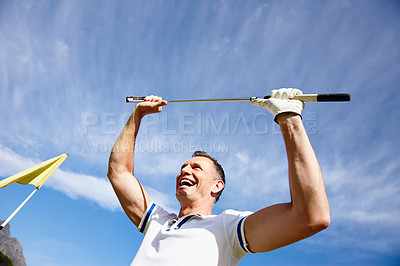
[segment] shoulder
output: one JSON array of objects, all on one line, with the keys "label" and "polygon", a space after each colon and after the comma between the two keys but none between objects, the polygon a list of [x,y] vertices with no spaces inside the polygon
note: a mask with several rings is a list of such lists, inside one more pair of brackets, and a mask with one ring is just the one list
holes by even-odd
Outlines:
[{"label": "shoulder", "polygon": [[244,233],[244,220],[254,212],[248,211],[240,211],[229,209],[227,209],[217,216],[219,216],[224,226],[224,229],[228,244],[231,247],[233,256],[239,261],[243,257],[250,252]]},{"label": "shoulder", "polygon": [[146,233],[147,229],[150,224],[156,224],[161,225],[168,221],[172,219],[176,219],[177,217],[176,213],[169,212],[159,205],[153,202],[148,205],[148,206],[142,217],[142,218],[138,227],[138,231],[144,233]]},{"label": "shoulder", "polygon": [[248,211],[239,211],[231,209],[227,209],[217,216],[222,216],[230,218],[241,217],[246,217],[252,214],[254,212]]},{"label": "shoulder", "polygon": [[228,209],[213,217],[214,221],[224,225],[225,228],[233,228],[237,227],[238,224],[248,216],[252,214],[254,212],[246,211],[240,211],[229,209]]}]

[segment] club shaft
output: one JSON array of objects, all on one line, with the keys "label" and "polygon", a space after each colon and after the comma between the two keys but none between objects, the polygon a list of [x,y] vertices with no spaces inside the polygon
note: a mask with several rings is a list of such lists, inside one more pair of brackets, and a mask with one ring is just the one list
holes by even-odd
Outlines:
[{"label": "club shaft", "polygon": [[248,101],[251,99],[249,98],[232,98],[230,99],[204,99],[186,100],[172,100],[167,102],[171,102],[178,103],[181,102],[214,102],[231,101]]},{"label": "club shaft", "polygon": [[[296,96],[292,99],[300,100],[306,102],[327,102],[346,101],[350,101],[351,95],[347,93],[334,93],[332,94],[305,94]],[[215,102],[238,101],[251,101],[251,99],[258,97],[251,97],[249,98],[236,98],[214,99],[202,99],[180,100],[172,100],[168,101],[172,103],[195,102]],[[131,103],[136,103],[143,102],[145,97],[135,96],[126,96],[126,102]],[[265,96],[264,99],[270,98],[270,96]]]}]

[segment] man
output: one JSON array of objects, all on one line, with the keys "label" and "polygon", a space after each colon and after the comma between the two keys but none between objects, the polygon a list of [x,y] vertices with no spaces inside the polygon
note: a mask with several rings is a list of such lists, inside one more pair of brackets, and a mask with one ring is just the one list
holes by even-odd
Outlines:
[{"label": "man", "polygon": [[298,89],[281,89],[272,91],[270,100],[254,99],[251,104],[265,108],[273,114],[282,131],[287,153],[291,202],[269,206],[254,213],[227,210],[218,215],[211,215],[213,206],[224,187],[224,173],[217,161],[205,153],[197,153],[183,164],[176,180],[176,197],[181,206],[179,215],[169,213],[151,201],[149,196],[139,181],[133,176],[134,162],[134,147],[141,120],[145,115],[160,112],[167,102],[156,96],[147,96],[144,102],[137,104],[121,134],[114,145],[110,158],[108,176],[122,206],[127,215],[145,236],[132,265],[236,265],[247,253],[265,252],[285,246],[310,236],[326,228],[330,224],[329,206],[319,165],[301,120],[301,112],[304,107],[304,102],[289,99],[302,92]]}]

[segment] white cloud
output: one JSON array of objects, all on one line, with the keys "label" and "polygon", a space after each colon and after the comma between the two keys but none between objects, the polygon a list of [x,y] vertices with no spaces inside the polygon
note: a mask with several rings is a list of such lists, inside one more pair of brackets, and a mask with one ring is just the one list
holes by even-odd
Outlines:
[{"label": "white cloud", "polygon": [[158,191],[148,186],[145,186],[146,191],[148,192],[150,197],[152,201],[158,204],[168,211],[170,212],[177,213],[179,212],[179,207],[176,207],[179,205],[177,201],[174,196],[175,195],[168,195],[164,193]]},{"label": "white cloud", "polygon": [[3,147],[0,142],[0,176],[10,176],[14,174],[32,166],[36,163],[30,159],[24,157],[19,155],[8,148],[4,147]]},{"label": "white cloud", "polygon": [[65,42],[61,40],[57,40],[55,43],[55,54],[57,59],[57,63],[60,68],[63,69],[62,67],[67,67],[69,62],[69,52],[70,48],[69,47]]},{"label": "white cloud", "polygon": [[[110,183],[107,179],[73,172],[68,170],[63,170],[59,168],[45,184],[44,187],[51,188],[61,192],[71,198],[76,200],[81,199],[85,199],[95,203],[105,209],[112,211],[121,211],[122,209],[114,192]],[[8,148],[4,147],[0,143],[0,176],[9,176],[19,172],[39,163],[36,159],[27,158],[20,155]],[[171,210],[172,203],[168,197],[163,193],[156,190],[150,187],[146,187],[150,195],[160,204]]]},{"label": "white cloud", "polygon": [[114,211],[119,209],[119,203],[117,198],[112,188],[110,183],[105,179],[87,175],[74,173],[69,171],[58,170],[45,184],[45,186],[50,187],[54,189],[62,192],[68,196],[73,199],[77,199],[82,198],[92,201],[96,203],[100,206],[106,209]]},{"label": "white cloud", "polygon": [[[276,144],[265,142],[264,145],[269,148],[267,153],[259,144],[257,149],[250,150],[241,146],[242,142],[235,145],[231,144],[231,151],[220,159],[226,174],[226,188],[221,197],[221,204],[225,208],[236,208],[242,210],[257,210],[270,205],[284,202],[290,200],[289,193],[288,175],[287,170],[286,155],[279,150],[279,145],[284,143]],[[255,147],[255,144],[249,144],[250,140],[244,145]]]},{"label": "white cloud", "polygon": [[399,207],[400,197],[400,181],[398,177],[399,164],[398,163],[398,158],[393,158],[389,156],[388,151],[377,151],[372,154],[360,155],[351,162],[345,162],[339,159],[329,165],[323,165],[325,181],[331,208],[332,227],[339,228],[342,233],[338,235],[334,233],[337,229],[331,232],[328,229],[329,239],[326,243],[333,245],[340,245],[357,246],[365,249],[388,253],[398,250],[400,243],[400,223],[398,219],[400,215]]},{"label": "white cloud", "polygon": [[[330,247],[356,247],[362,250],[369,250],[386,254],[397,252],[400,245],[400,223],[398,219],[400,215],[399,207],[400,199],[399,158],[391,156],[392,151],[387,146],[374,149],[374,152],[362,154],[353,154],[351,161],[343,153],[344,147],[333,150],[329,153],[322,153],[318,156],[320,160],[330,204],[332,224],[330,228],[318,237],[319,245]],[[227,176],[227,185],[221,200],[216,206],[224,208],[237,208],[245,210],[254,210],[274,204],[289,201],[288,178],[286,156],[279,143],[264,142],[265,147],[269,150],[255,148],[252,150],[231,146],[236,151],[230,152],[229,156],[222,159]],[[252,147],[258,147],[249,140],[246,145]]]}]

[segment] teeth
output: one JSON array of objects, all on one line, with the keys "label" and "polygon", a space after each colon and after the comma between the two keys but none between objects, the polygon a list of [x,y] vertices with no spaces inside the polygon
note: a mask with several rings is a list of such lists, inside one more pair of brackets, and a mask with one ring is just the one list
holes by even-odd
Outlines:
[{"label": "teeth", "polygon": [[190,180],[184,179],[185,180],[181,180],[181,185],[188,186],[193,186],[194,185]]}]

